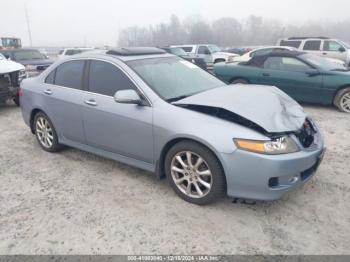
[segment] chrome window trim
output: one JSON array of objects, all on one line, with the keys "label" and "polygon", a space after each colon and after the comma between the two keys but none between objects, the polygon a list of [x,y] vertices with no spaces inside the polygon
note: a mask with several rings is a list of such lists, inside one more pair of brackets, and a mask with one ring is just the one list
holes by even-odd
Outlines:
[{"label": "chrome window trim", "polygon": [[[49,85],[55,86],[71,90],[75,90],[83,92],[89,94],[99,95],[99,96],[111,98],[114,100],[113,96],[110,96],[84,90],[67,87],[61,86],[59,85],[46,83],[46,77],[59,67],[65,63],[73,61],[78,61],[82,60],[86,62],[90,61],[92,60],[105,62],[110,64],[116,67],[124,73],[130,80],[135,86],[137,89],[147,101],[150,106],[150,107],[154,107],[151,101],[142,89],[130,75],[129,73],[125,71],[122,67],[116,63],[105,59],[99,58],[92,58],[85,57],[83,58],[74,58],[67,60],[63,61],[47,74],[44,79],[43,83]],[[145,84],[148,86],[146,83]]]}]

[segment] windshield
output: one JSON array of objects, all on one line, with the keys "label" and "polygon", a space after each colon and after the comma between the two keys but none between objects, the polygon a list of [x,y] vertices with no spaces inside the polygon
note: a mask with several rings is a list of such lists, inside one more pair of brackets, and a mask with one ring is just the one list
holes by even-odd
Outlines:
[{"label": "windshield", "polygon": [[17,61],[32,60],[45,59],[45,56],[38,51],[36,50],[19,50],[21,51],[16,51],[13,53],[14,57],[15,60]]},{"label": "windshield", "polygon": [[338,41],[347,49],[350,49],[350,44],[342,41]]},{"label": "windshield", "polygon": [[212,53],[220,52],[221,50],[218,46],[214,45],[209,45],[208,48],[211,52]]},{"label": "windshield", "polygon": [[157,58],[131,61],[127,63],[160,97],[169,102],[173,102],[189,96],[225,85],[222,81],[191,63],[183,60],[177,57],[170,57],[168,58]]},{"label": "windshield", "polygon": [[332,61],[325,58],[307,54],[299,56],[302,58],[313,65],[321,69],[326,70],[331,70],[335,71],[336,70],[345,71],[347,70],[345,66],[339,63],[335,62]]},{"label": "windshield", "polygon": [[187,56],[188,54],[181,48],[171,48],[170,51],[172,54],[179,56]]}]

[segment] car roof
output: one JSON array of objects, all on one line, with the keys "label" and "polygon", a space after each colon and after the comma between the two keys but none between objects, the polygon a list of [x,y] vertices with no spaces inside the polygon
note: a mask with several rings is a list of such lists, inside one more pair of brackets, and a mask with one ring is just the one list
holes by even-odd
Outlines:
[{"label": "car roof", "polygon": [[269,53],[261,55],[254,56],[257,57],[274,57],[278,56],[291,57],[296,57],[304,54],[308,54],[305,52],[303,52],[295,50],[292,51],[288,50],[285,50],[281,51],[273,51]]},{"label": "car roof", "polygon": [[128,47],[126,48],[115,48],[108,50],[94,50],[75,55],[73,56],[76,58],[97,58],[102,59],[107,57],[112,58],[116,58],[122,61],[128,61],[144,59],[150,58],[173,57],[177,57],[168,53],[162,49],[153,47]]}]

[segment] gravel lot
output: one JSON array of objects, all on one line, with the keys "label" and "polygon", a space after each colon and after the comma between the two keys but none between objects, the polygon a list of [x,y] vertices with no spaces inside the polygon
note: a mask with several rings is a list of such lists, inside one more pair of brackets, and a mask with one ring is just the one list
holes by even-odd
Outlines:
[{"label": "gravel lot", "polygon": [[328,151],[316,177],[303,187],[289,194],[279,201],[271,203],[262,202],[252,206],[233,204],[230,199],[224,199],[218,203],[207,207],[200,207],[189,204],[178,198],[165,181],[158,181],[152,174],[73,149],[67,149],[59,154],[49,154],[40,149],[34,137],[22,121],[20,109],[12,105],[0,107],[0,254],[183,254],[350,254],[350,116],[339,112],[332,108],[306,106],[306,110],[317,120],[325,133]]}]

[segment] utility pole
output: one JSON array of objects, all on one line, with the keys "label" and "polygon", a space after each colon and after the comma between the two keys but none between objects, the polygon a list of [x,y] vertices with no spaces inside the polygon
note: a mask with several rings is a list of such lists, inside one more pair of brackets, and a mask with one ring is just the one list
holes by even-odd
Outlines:
[{"label": "utility pole", "polygon": [[31,30],[30,26],[28,13],[26,4],[24,5],[25,13],[26,21],[27,25],[28,35],[29,35],[30,47],[32,47],[32,37]]}]

